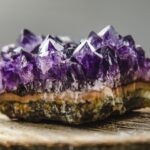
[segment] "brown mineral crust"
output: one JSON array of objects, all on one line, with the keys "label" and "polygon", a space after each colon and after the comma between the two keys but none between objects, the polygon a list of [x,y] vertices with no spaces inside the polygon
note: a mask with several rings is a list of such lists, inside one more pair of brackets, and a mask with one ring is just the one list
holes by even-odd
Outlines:
[{"label": "brown mineral crust", "polygon": [[93,122],[91,121],[101,120],[113,114],[122,114],[132,109],[139,108],[144,106],[144,101],[145,97],[140,96],[141,89],[145,91],[150,90],[149,83],[141,82],[136,82],[125,86],[120,87],[113,89],[106,87],[99,91],[93,90],[76,92],[68,91],[61,93],[38,93],[33,95],[19,96],[12,93],[4,93],[0,95],[0,111],[5,114],[9,116],[10,118],[15,119],[30,121],[37,122],[44,120],[48,120],[61,121],[65,123],[74,124],[79,124],[87,122]]}]

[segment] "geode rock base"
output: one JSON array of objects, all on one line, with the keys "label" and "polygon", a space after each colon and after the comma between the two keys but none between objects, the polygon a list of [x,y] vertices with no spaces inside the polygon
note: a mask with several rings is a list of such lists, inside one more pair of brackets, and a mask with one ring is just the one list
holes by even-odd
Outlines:
[{"label": "geode rock base", "polygon": [[140,97],[137,97],[137,91],[136,94],[130,93],[129,98],[125,98],[113,99],[113,97],[107,96],[103,99],[87,100],[82,100],[77,102],[69,101],[46,101],[41,99],[39,100],[27,102],[17,102],[12,100],[10,101],[0,101],[0,111],[5,114],[12,119],[16,119],[21,120],[34,122],[47,121],[59,121],[70,124],[81,124],[89,122],[97,121],[102,120],[114,114],[124,114],[124,113],[133,109],[140,108],[144,106],[144,98]]}]

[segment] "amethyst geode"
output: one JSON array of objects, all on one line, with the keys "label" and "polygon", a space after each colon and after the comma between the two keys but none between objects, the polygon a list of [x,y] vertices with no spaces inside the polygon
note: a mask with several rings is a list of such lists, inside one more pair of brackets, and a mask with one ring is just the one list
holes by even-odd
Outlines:
[{"label": "amethyst geode", "polygon": [[[48,92],[55,91],[59,92],[67,89],[76,90],[80,90],[84,88],[94,87],[96,85],[98,89],[102,84],[114,88],[121,85],[127,84],[136,80],[150,81],[150,59],[146,58],[142,47],[136,46],[132,36],[122,36],[118,34],[112,26],[108,26],[99,33],[91,32],[87,39],[78,44],[73,41],[69,40],[65,40],[59,37],[56,37],[48,35],[47,37],[36,35],[26,29],[22,31],[15,45],[9,45],[2,48],[0,54],[0,89],[1,93],[6,91],[15,92],[20,91],[17,93],[21,95],[20,90],[21,89],[23,95],[27,92]],[[97,82],[103,83],[98,85],[97,86]]]}]

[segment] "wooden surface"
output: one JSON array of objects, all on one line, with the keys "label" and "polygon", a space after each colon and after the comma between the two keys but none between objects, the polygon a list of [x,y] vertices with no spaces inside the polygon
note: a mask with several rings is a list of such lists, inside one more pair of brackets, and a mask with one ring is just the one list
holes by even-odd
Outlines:
[{"label": "wooden surface", "polygon": [[150,109],[144,109],[139,111],[133,112],[120,117],[115,116],[111,119],[107,119],[106,121],[102,122],[92,123],[87,125],[77,126],[67,126],[59,123],[49,122],[36,124],[34,123],[29,123],[13,121],[9,120],[6,116],[0,115],[0,150],[5,150],[9,149],[13,150],[23,150],[36,149],[40,150],[57,149],[74,150],[84,149],[88,150],[109,149],[144,149],[148,150],[150,146]]}]

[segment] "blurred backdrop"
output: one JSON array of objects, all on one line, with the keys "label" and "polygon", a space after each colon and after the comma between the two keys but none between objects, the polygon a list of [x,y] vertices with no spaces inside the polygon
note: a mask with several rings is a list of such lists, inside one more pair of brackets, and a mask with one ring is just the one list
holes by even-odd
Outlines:
[{"label": "blurred backdrop", "polygon": [[16,39],[22,28],[27,28],[38,34],[38,33],[60,35],[68,35],[75,40],[86,37],[91,30],[98,32],[104,27],[109,24],[113,25],[117,31],[124,35],[128,34],[132,34],[135,39],[137,44],[141,44],[146,51],[150,57],[150,0],[0,0],[0,47],[6,44],[15,42]]}]

